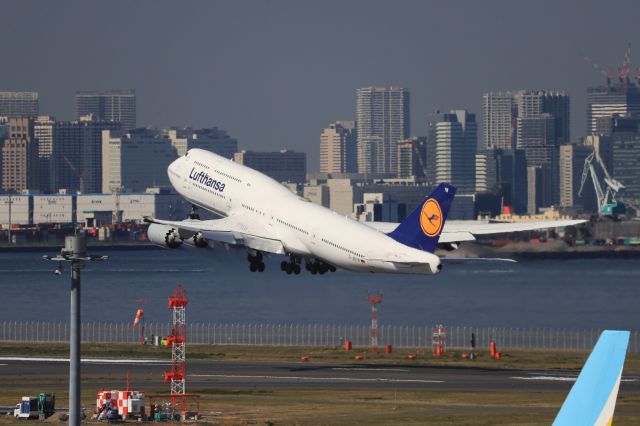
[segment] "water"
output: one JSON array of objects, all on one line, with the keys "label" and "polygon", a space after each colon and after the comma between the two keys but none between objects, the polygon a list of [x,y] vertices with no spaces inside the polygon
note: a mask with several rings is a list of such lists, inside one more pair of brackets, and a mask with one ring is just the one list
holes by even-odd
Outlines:
[{"label": "water", "polygon": [[[280,257],[267,260],[267,271],[261,274],[249,272],[244,252],[238,251],[161,250],[157,249],[115,250],[103,251],[111,257],[107,262],[91,262],[82,273],[82,321],[133,321],[137,299],[148,299],[145,308],[147,321],[171,321],[166,299],[178,282],[186,288],[189,299],[187,319],[196,322],[366,324],[370,319],[370,311],[366,301],[367,292],[383,291],[384,299],[379,311],[380,323],[400,325],[430,325],[434,324],[515,327],[597,328],[640,329],[639,301],[640,269],[638,259],[528,260],[516,264],[449,266],[438,277],[357,274],[340,271],[322,276],[306,274],[288,276],[279,270]],[[55,263],[41,260],[42,253],[55,254],[55,249],[47,252],[0,252],[0,288],[4,305],[0,311],[0,320],[68,321],[69,303],[69,269],[62,277],[54,276]]]}]

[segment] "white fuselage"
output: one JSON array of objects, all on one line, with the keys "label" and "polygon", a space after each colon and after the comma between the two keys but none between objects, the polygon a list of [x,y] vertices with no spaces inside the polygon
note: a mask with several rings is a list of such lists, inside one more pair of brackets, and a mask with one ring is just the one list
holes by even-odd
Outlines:
[{"label": "white fuselage", "polygon": [[434,274],[439,272],[440,259],[434,254],[409,247],[396,241],[385,234],[322,206],[317,205],[297,196],[284,186],[264,174],[207,151],[193,149],[169,165],[168,172],[171,183],[178,193],[191,203],[225,217],[241,215],[242,219],[264,228],[268,233],[281,241],[287,253],[307,259],[315,258],[341,268],[353,271],[368,272],[423,274]]}]

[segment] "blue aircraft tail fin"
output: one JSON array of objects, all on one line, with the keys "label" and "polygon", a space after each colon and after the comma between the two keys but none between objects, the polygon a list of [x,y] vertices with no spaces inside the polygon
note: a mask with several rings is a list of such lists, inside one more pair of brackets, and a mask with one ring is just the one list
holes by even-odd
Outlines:
[{"label": "blue aircraft tail fin", "polygon": [[441,183],[415,210],[388,235],[395,240],[408,246],[433,253],[437,247],[438,241],[455,194],[456,188],[446,183]]},{"label": "blue aircraft tail fin", "polygon": [[576,381],[561,408],[553,424],[555,426],[582,425],[612,425],[614,411],[630,334],[630,331],[619,331],[605,330],[601,335],[595,347],[589,356]]}]

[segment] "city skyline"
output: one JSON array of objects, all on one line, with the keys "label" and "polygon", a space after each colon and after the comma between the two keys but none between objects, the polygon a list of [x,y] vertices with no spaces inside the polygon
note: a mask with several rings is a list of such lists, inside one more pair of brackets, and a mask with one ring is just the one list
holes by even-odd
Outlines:
[{"label": "city skyline", "polygon": [[[270,151],[284,148],[308,152],[310,170],[318,170],[319,149],[316,142],[318,132],[335,120],[354,119],[357,87],[399,85],[411,90],[411,135],[424,135],[427,115],[435,109],[463,108],[480,115],[483,93],[523,89],[565,90],[572,98],[571,138],[583,135],[586,124],[586,88],[604,83],[604,79],[582,58],[587,55],[606,68],[615,69],[621,63],[627,43],[640,46],[640,38],[633,30],[635,2],[618,2],[615,7],[630,12],[619,14],[615,25],[602,22],[602,4],[582,2],[578,5],[541,2],[529,5],[498,2],[439,4],[407,1],[392,4],[377,2],[339,4],[339,11],[328,24],[323,17],[337,6],[326,2],[306,4],[283,2],[194,3],[191,9],[164,2],[120,2],[93,5],[71,2],[43,5],[27,2],[8,2],[4,12],[30,18],[30,32],[26,32],[18,20],[10,20],[0,28],[0,34],[15,41],[8,46],[7,54],[23,66],[4,69],[0,90],[14,91],[31,90],[40,92],[40,112],[65,120],[74,117],[73,95],[79,90],[96,90],[124,87],[135,87],[138,97],[138,125],[220,126],[236,137],[243,148]],[[545,31],[523,31],[519,23],[522,15],[532,22],[545,22]],[[459,30],[452,32],[438,16],[462,17]],[[91,17],[99,15],[119,31],[100,30]],[[74,46],[74,49],[41,49],[44,38],[56,46]],[[56,25],[74,17],[74,26]],[[386,18],[391,11],[398,17],[392,22]]]}]

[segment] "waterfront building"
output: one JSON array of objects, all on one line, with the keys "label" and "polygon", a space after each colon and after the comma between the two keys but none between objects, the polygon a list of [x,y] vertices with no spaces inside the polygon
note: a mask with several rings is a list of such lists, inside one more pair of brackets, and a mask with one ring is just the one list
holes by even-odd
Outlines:
[{"label": "waterfront building", "polygon": [[477,129],[474,115],[465,110],[453,110],[443,115],[442,120],[436,123],[436,129],[435,178],[436,182],[448,182],[457,188],[459,193],[470,193],[475,191],[475,155],[477,147]]}]

